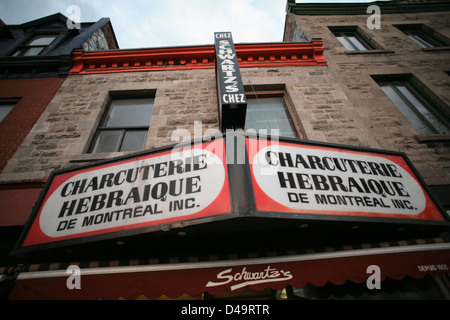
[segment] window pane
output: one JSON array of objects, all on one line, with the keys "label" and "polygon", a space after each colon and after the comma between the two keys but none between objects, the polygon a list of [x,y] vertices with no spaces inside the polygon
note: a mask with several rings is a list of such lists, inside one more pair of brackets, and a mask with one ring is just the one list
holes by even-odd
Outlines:
[{"label": "window pane", "polygon": [[338,36],[337,38],[343,45],[347,50],[355,50],[351,44],[345,39],[346,38],[342,36]]},{"label": "window pane", "polygon": [[94,148],[93,147],[92,153],[113,152],[117,151],[121,138],[123,131],[119,130],[115,131],[110,130],[106,130],[104,131],[100,131],[97,137]]},{"label": "window pane", "polygon": [[435,116],[431,113],[429,109],[423,105],[409,89],[405,86],[400,86],[400,85],[396,87],[405,95],[405,96],[417,109],[434,127],[437,130],[441,133],[445,133],[448,132],[448,128]]},{"label": "window pane", "polygon": [[416,42],[421,46],[424,48],[436,47],[445,46],[446,44],[435,38],[433,36],[422,30],[401,30],[410,38]]},{"label": "window pane", "polygon": [[27,56],[35,56],[40,54],[40,52],[45,48],[43,47],[32,47],[30,48],[22,55]]},{"label": "window pane", "polygon": [[122,126],[132,127],[133,126],[149,126],[152,112],[153,108],[153,99],[127,99],[125,100],[114,100],[111,104],[110,111],[107,118],[105,122],[105,126],[109,127]]},{"label": "window pane", "polygon": [[267,133],[270,134],[270,129],[278,129],[281,136],[295,138],[297,137],[297,135],[285,105],[284,100],[282,97],[276,98],[249,99],[247,107],[247,129],[254,129],[257,131],[261,129],[267,129]]},{"label": "window pane", "polygon": [[342,32],[336,32],[334,33],[337,38],[346,49],[352,51],[364,51],[370,49],[371,49],[366,42],[363,36],[361,35],[356,31],[348,31],[344,32],[340,31]]},{"label": "window pane", "polygon": [[24,50],[20,49],[21,50],[17,50],[13,55],[13,56],[17,56],[21,55]]},{"label": "window pane", "polygon": [[358,50],[364,51],[362,50],[367,50],[367,48],[354,36],[348,36],[349,40],[353,42],[352,43],[358,48]]},{"label": "window pane", "polygon": [[413,34],[409,34],[408,36],[417,43],[424,48],[432,47],[434,46],[423,39],[423,38],[417,35]]},{"label": "window pane", "polygon": [[52,43],[56,36],[36,36],[30,41],[28,45],[33,46],[46,46]]},{"label": "window pane", "polygon": [[426,126],[424,122],[416,115],[406,103],[395,91],[390,85],[381,85],[381,87],[384,91],[403,114],[420,133],[425,134],[429,134],[433,133],[431,129]]},{"label": "window pane", "polygon": [[12,109],[15,106],[13,105],[0,105],[0,123],[3,120]]},{"label": "window pane", "polygon": [[124,138],[120,151],[124,152],[125,151],[137,151],[142,150],[145,148],[145,144],[147,137],[147,130],[142,130],[138,131],[127,131]]}]

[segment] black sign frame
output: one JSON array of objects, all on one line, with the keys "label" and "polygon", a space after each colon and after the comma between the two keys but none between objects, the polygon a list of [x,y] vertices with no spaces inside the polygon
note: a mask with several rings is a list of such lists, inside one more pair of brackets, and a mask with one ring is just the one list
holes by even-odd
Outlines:
[{"label": "black sign frame", "polygon": [[[381,225],[386,227],[391,226],[398,229],[409,228],[412,230],[412,234],[421,237],[431,234],[436,235],[450,230],[450,217],[446,215],[444,209],[433,194],[425,181],[404,152],[362,147],[316,141],[276,136],[275,141],[311,146],[340,149],[384,155],[389,155],[401,157],[406,163],[425,192],[440,213],[444,220],[442,221],[434,220],[403,218],[392,218],[349,215],[334,215],[318,214],[296,213],[290,213],[275,211],[261,211],[257,209],[256,201],[249,156],[246,148],[245,181],[245,186],[249,191],[249,215],[258,218],[271,218],[293,220],[297,220],[299,224],[303,223],[347,223],[353,226],[358,226],[365,225],[369,226]],[[272,140],[272,136],[265,134],[261,135],[256,133],[245,133],[245,138]],[[424,229],[428,232],[421,233]]]}]

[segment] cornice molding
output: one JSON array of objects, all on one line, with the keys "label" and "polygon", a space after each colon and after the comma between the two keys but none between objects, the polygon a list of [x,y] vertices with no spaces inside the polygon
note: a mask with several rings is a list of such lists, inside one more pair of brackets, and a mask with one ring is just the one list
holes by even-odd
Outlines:
[{"label": "cornice molding", "polygon": [[50,56],[44,56],[12,57],[0,57],[0,79],[17,79],[36,78],[59,77],[63,77],[67,76],[68,72],[72,65],[71,57],[70,55]]},{"label": "cornice molding", "polygon": [[297,15],[366,15],[368,6],[373,5],[379,6],[383,14],[417,13],[426,12],[433,12],[450,11],[450,2],[447,0],[407,0],[379,1],[363,3],[297,3],[293,0],[289,0],[286,9],[287,13],[293,13]]},{"label": "cornice molding", "polygon": [[[92,52],[74,51],[72,56],[73,66],[69,73],[70,75],[79,74],[111,73],[116,72],[149,71],[189,70],[196,69],[213,69],[215,65],[215,54],[213,44],[203,46],[177,47],[142,49],[119,50]],[[274,43],[240,44],[235,45],[240,68],[257,67],[311,66],[328,65],[323,55],[324,50],[322,40],[314,39],[310,42],[286,42]]]}]

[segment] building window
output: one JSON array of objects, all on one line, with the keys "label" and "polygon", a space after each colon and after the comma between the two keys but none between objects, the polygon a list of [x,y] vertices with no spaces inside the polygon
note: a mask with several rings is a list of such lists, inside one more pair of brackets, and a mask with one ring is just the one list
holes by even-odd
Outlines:
[{"label": "building window", "polygon": [[144,149],[147,138],[154,102],[153,98],[138,98],[136,99],[112,99],[110,104],[103,117],[97,130],[93,144],[90,153],[122,152],[129,151],[138,151]]},{"label": "building window", "polygon": [[396,25],[394,26],[404,33],[411,39],[424,48],[430,48],[435,47],[448,46],[439,36],[438,37],[432,29],[421,24],[414,24],[412,25]]},{"label": "building window", "polygon": [[284,92],[259,92],[257,93],[253,92],[251,93],[247,93],[247,98],[246,125],[247,129],[254,129],[258,133],[259,130],[267,130],[267,134],[271,134],[271,129],[279,130],[279,136],[291,138],[299,138],[288,109],[284,94]]},{"label": "building window", "polygon": [[369,40],[359,31],[357,27],[328,27],[345,48],[349,51],[362,51],[371,50],[375,49],[375,46],[371,44]]},{"label": "building window", "polygon": [[13,108],[15,104],[8,103],[2,104],[4,103],[0,103],[0,124],[8,114]]},{"label": "building window", "polygon": [[57,35],[37,35],[39,36],[34,36],[31,40],[26,43],[26,45],[22,46],[17,50],[15,52],[12,56],[36,56],[42,54],[43,51],[56,39]]},{"label": "building window", "polygon": [[410,79],[397,79],[399,80],[385,79],[376,79],[380,87],[411,123],[420,134],[442,134],[450,132],[450,115],[435,102],[416,84]]}]

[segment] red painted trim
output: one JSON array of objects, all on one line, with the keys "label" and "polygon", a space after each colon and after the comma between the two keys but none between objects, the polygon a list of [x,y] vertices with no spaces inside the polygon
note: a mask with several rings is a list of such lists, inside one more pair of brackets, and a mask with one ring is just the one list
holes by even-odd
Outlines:
[{"label": "red painted trim", "polygon": [[[74,51],[73,56],[73,66],[69,74],[87,74],[142,71],[194,70],[192,69],[213,69],[215,61],[214,45],[203,46],[162,48],[105,51],[97,52],[90,52]],[[328,65],[323,55],[324,49],[321,39],[306,43],[285,43],[235,44],[240,68],[255,67],[279,67]]]}]

